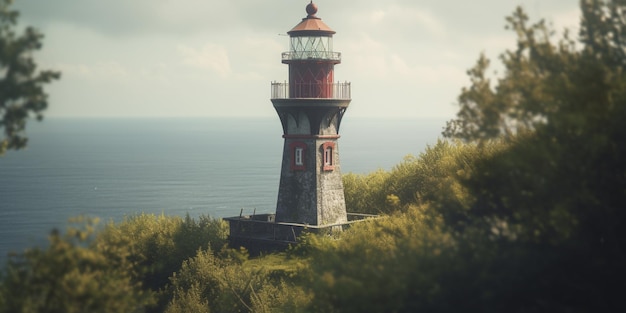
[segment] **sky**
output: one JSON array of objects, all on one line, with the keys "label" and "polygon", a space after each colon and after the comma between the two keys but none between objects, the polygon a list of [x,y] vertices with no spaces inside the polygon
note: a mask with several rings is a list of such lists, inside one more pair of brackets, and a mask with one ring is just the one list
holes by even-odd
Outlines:
[{"label": "sky", "polygon": [[[50,97],[46,117],[268,117],[276,114],[270,101],[270,82],[288,80],[287,65],[281,64],[281,53],[288,50],[289,37],[285,34],[306,16],[305,10],[308,0],[53,0],[17,0],[13,7],[20,11],[20,27],[33,26],[45,34],[43,49],[34,55],[40,69],[52,69],[62,72],[62,79],[45,87]],[[515,48],[515,34],[504,29],[505,18],[521,5],[534,21],[544,17],[558,31],[577,28],[580,19],[577,0],[357,0],[316,0],[319,9],[317,15],[336,32],[333,38],[334,51],[341,52],[343,61],[335,67],[335,79],[352,83],[352,100],[347,115],[358,117],[412,118],[453,118],[458,110],[456,99],[462,87],[470,84],[465,72],[474,65],[482,51],[488,56],[497,71],[497,56],[507,49]]]}]

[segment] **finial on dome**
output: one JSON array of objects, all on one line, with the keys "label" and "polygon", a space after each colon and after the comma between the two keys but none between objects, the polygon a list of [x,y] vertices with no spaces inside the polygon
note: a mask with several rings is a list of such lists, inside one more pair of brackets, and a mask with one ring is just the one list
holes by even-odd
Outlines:
[{"label": "finial on dome", "polygon": [[313,17],[317,13],[318,9],[317,5],[312,2],[314,1],[311,1],[306,7],[306,11],[308,15],[308,17]]}]

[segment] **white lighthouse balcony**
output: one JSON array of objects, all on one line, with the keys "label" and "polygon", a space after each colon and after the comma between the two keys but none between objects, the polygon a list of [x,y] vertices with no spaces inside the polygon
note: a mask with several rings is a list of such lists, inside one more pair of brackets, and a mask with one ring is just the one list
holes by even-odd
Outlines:
[{"label": "white lighthouse balcony", "polygon": [[271,99],[311,98],[338,99],[351,99],[351,82],[323,83],[298,83],[276,82],[271,82]]},{"label": "white lighthouse balcony", "polygon": [[341,52],[326,51],[322,51],[310,50],[308,51],[290,51],[282,53],[282,61],[283,63],[291,61],[306,60],[324,60],[333,61],[339,63],[341,60]]}]

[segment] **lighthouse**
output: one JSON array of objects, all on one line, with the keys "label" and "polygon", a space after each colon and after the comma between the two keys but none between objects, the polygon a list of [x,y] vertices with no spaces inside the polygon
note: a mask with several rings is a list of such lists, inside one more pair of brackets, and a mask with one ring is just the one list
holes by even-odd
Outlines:
[{"label": "lighthouse", "polygon": [[318,7],[311,1],[306,7],[306,17],[289,31],[289,50],[281,55],[282,62],[288,66],[289,78],[283,82],[271,82],[271,101],[281,123],[284,141],[278,195],[275,214],[257,214],[255,208],[250,215],[244,214],[243,207],[238,216],[224,218],[229,224],[229,245],[235,248],[244,247],[253,255],[271,251],[283,250],[297,243],[297,238],[304,232],[328,234],[376,216],[367,214],[347,213],[342,180],[338,138],[341,122],[350,102],[350,82],[335,82],[334,66],[341,62],[341,54],[333,50],[332,36],[336,33],[317,16]]},{"label": "lighthouse", "polygon": [[318,6],[311,1],[306,7],[307,16],[287,33],[289,37],[289,51],[281,53],[282,63],[288,65],[289,80],[282,82],[271,82],[271,100],[282,125],[284,142],[278,195],[275,218],[277,222],[322,226],[343,224],[347,222],[347,215],[342,181],[338,139],[341,122],[350,102],[350,82],[335,82],[333,67],[341,62],[341,53],[333,51],[333,35],[336,33],[317,16]]}]

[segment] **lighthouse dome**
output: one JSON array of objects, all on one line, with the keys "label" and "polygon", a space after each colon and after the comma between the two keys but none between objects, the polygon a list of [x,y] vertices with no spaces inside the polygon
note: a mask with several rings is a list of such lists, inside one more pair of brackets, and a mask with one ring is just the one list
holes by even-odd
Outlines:
[{"label": "lighthouse dome", "polygon": [[289,35],[293,37],[304,36],[331,36],[336,33],[318,17],[314,15],[318,12],[318,6],[311,1],[306,7],[307,17],[303,18],[301,22],[288,32]]}]

